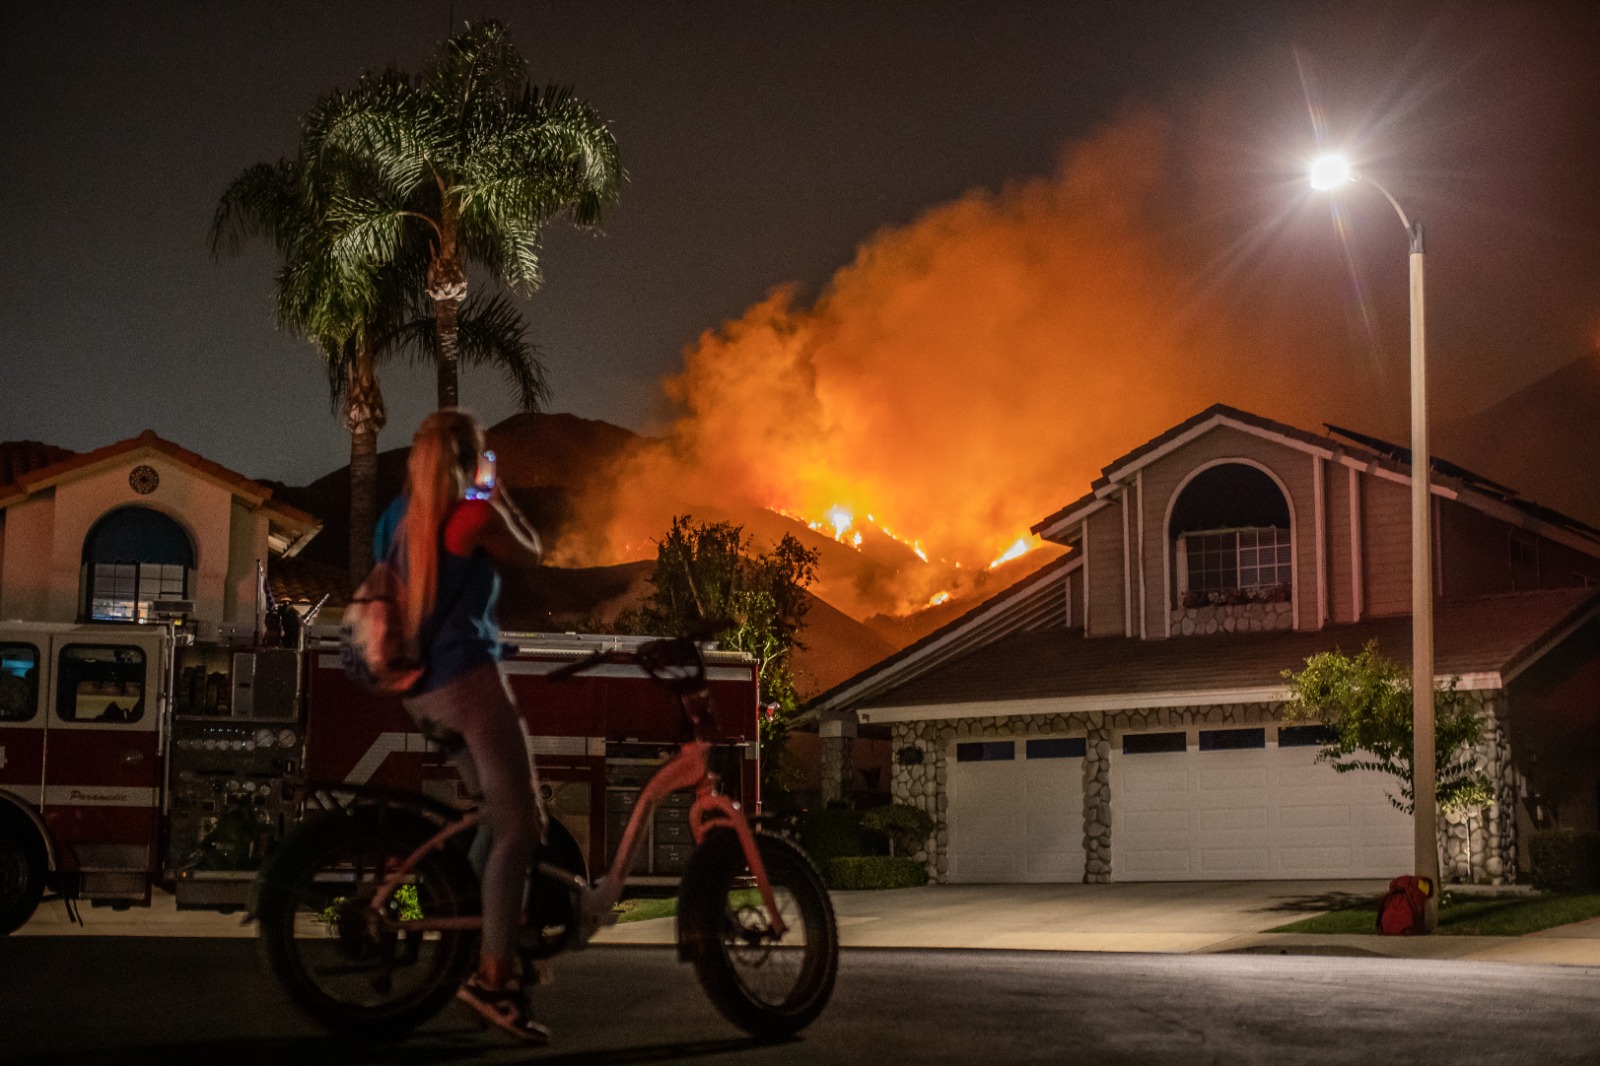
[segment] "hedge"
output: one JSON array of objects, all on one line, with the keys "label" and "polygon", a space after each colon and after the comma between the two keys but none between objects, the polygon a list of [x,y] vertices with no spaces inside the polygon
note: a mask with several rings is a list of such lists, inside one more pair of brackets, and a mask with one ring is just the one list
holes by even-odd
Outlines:
[{"label": "hedge", "polygon": [[1549,830],[1533,833],[1529,841],[1529,848],[1532,884],[1542,890],[1569,892],[1600,890],[1600,831]]},{"label": "hedge", "polygon": [[831,859],[848,856],[877,855],[885,851],[885,842],[875,834],[863,833],[861,825],[862,812],[850,809],[826,809],[808,811],[801,820],[800,835],[802,846],[819,866]]},{"label": "hedge", "polygon": [[828,859],[823,865],[824,880],[829,888],[837,890],[890,889],[923,886],[927,881],[927,873],[924,864],[910,858],[881,856],[854,856]]}]

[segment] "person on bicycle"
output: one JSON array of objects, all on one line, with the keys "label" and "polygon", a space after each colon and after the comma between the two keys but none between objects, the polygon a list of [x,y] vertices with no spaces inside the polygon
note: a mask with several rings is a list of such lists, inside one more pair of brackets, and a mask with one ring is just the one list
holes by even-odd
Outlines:
[{"label": "person on bicycle", "polygon": [[427,416],[412,439],[405,495],[389,510],[377,533],[378,558],[385,558],[398,538],[396,561],[405,581],[405,634],[420,649],[424,673],[402,702],[425,734],[442,738],[467,790],[481,804],[483,829],[473,851],[476,860],[486,839],[489,847],[479,872],[482,885],[482,946],[478,970],[458,989],[457,998],[489,1022],[527,1043],[547,1043],[549,1031],[532,1018],[514,965],[526,883],[542,832],[526,729],[500,665],[501,645],[496,612],[503,570],[535,566],[541,555],[539,536],[499,486],[475,492],[485,452],[483,432],[470,413],[446,408]]}]

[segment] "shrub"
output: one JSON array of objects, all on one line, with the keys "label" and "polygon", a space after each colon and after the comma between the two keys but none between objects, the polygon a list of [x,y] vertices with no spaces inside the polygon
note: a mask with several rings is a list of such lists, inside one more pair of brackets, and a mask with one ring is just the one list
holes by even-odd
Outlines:
[{"label": "shrub", "polygon": [[869,890],[902,888],[922,886],[927,883],[927,872],[923,864],[911,859],[885,856],[856,856],[830,858],[824,865],[824,880],[831,890]]},{"label": "shrub", "polygon": [[866,830],[882,834],[888,839],[890,856],[898,854],[913,854],[925,844],[934,827],[933,819],[923,810],[904,804],[892,804],[866,811],[861,818],[861,827]]},{"label": "shrub", "polygon": [[809,810],[802,818],[800,828],[800,843],[819,866],[836,857],[881,854],[884,850],[880,843],[861,831],[862,812],[848,809]]},{"label": "shrub", "polygon": [[1532,884],[1539,889],[1565,892],[1600,890],[1600,831],[1551,830],[1532,833],[1529,844]]}]

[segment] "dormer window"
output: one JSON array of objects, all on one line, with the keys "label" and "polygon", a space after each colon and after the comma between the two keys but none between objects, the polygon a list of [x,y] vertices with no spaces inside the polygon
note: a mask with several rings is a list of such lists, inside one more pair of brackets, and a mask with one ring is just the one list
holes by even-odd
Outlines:
[{"label": "dormer window", "polygon": [[1262,603],[1290,603],[1294,578],[1294,554],[1290,505],[1275,479],[1262,469],[1244,462],[1223,462],[1200,471],[1186,483],[1174,502],[1169,522],[1173,607],[1178,610]]},{"label": "dormer window", "polygon": [[1288,529],[1268,526],[1188,532],[1179,535],[1177,548],[1178,586],[1183,606],[1187,607],[1252,602],[1279,602],[1289,600],[1292,580],[1292,543]]}]

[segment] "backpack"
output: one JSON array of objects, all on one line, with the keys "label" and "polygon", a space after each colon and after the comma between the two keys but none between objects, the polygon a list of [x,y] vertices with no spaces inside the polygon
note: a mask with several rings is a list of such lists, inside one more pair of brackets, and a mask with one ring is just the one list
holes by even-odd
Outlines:
[{"label": "backpack", "polygon": [[344,612],[340,630],[340,660],[346,675],[365,688],[382,694],[404,694],[419,681],[423,673],[423,664],[404,640],[404,584],[396,566],[387,558],[378,562],[352,596]]},{"label": "backpack", "polygon": [[1384,935],[1416,935],[1425,932],[1425,918],[1426,900],[1434,893],[1431,879],[1408,875],[1392,879],[1388,890],[1379,905],[1376,924],[1378,933]]}]

